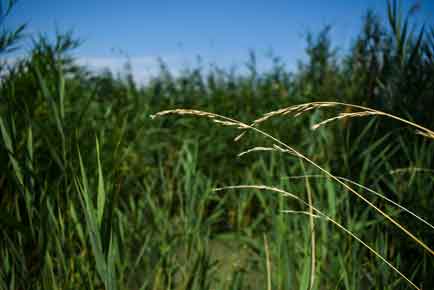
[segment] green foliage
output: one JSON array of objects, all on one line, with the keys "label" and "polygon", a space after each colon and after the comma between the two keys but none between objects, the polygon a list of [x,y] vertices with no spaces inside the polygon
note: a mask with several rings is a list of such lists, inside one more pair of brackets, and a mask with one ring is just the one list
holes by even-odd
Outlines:
[{"label": "green foliage", "polygon": [[[18,48],[18,42],[22,39],[23,35],[23,31],[25,30],[26,25],[24,24],[14,29],[6,28],[4,23],[6,16],[7,18],[16,2],[16,0],[8,0],[7,3],[3,3],[3,0],[0,3],[0,25],[1,29],[0,36],[0,55],[3,55],[12,52]],[[4,64],[0,64],[2,69]]]},{"label": "green foliage", "polygon": [[[307,101],[337,99],[382,109],[416,121],[434,129],[432,112],[434,59],[434,28],[411,28],[411,12],[404,17],[396,2],[389,2],[387,24],[372,12],[366,14],[362,29],[350,51],[340,58],[330,39],[330,27],[307,37],[307,61],[294,73],[288,73],[279,57],[271,56],[272,69],[258,72],[256,56],[252,51],[246,64],[247,72],[227,71],[217,66],[189,68],[175,76],[161,60],[160,73],[144,85],[135,84],[130,73],[115,75],[108,71],[96,73],[78,65],[70,52],[81,43],[70,33],[58,33],[53,39],[45,35],[35,36],[30,54],[11,64],[2,59],[0,90],[0,258],[0,289],[265,289],[270,276],[272,289],[406,289],[407,285],[398,275],[354,241],[321,218],[315,219],[316,249],[316,276],[311,286],[311,232],[308,215],[284,213],[283,210],[305,211],[303,204],[274,193],[251,189],[247,190],[213,191],[217,187],[240,184],[267,184],[304,196],[309,187],[314,205],[355,232],[424,289],[433,289],[433,258],[352,196],[344,187],[323,178],[295,178],[300,175],[318,175],[319,171],[280,153],[252,153],[238,158],[238,153],[256,146],[269,146],[271,142],[248,132],[238,144],[232,141],[240,131],[223,130],[199,119],[151,119],[150,115],[158,111],[183,107],[215,112],[248,122],[269,111]],[[331,109],[289,119],[272,118],[260,125],[260,129],[293,146],[338,176],[345,176],[405,206],[432,223],[433,219],[433,142],[380,117],[348,121],[344,119],[337,125],[319,129],[313,133],[309,127],[336,113]],[[360,189],[364,196],[407,227],[429,246],[434,244],[431,228],[370,192]],[[19,45],[25,26],[0,31],[0,58]],[[15,2],[10,0],[1,11],[1,25]]]}]

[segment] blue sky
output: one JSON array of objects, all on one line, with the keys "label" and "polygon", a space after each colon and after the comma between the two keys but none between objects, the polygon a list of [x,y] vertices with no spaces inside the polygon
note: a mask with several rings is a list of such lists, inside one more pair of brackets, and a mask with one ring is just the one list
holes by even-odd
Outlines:
[{"label": "blue sky", "polygon": [[[258,1],[254,0],[246,1],[222,0],[218,1],[166,0],[74,0],[20,0],[14,10],[6,25],[14,26],[24,22],[28,24],[28,33],[52,33],[57,29],[61,31],[71,30],[85,42],[75,53],[82,63],[98,68],[106,66],[118,71],[128,56],[131,60],[136,77],[140,80],[156,70],[156,57],[162,57],[172,69],[177,70],[184,66],[195,65],[196,55],[201,55],[204,63],[216,63],[222,66],[241,65],[247,58],[248,50],[254,50],[263,61],[259,65],[266,67],[265,54],[271,50],[274,54],[282,57],[290,69],[295,68],[296,60],[304,57],[305,36],[308,31],[317,32],[327,24],[332,25],[332,38],[334,44],[344,50],[349,46],[359,30],[362,16],[370,7],[383,16],[386,11],[386,0],[348,0]],[[422,8],[417,17],[420,22],[432,22],[434,9],[434,0],[420,0]],[[417,0],[405,0],[401,2],[408,7]]]}]

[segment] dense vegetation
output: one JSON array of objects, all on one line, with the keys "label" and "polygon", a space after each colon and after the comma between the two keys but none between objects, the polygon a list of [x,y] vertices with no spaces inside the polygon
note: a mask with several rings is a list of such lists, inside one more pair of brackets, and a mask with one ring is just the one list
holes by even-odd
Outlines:
[{"label": "dense vegetation", "polygon": [[[273,68],[266,72],[257,71],[255,54],[251,53],[245,74],[218,68],[187,68],[175,77],[162,61],[160,73],[144,86],[135,83],[129,70],[117,76],[109,72],[96,73],[78,65],[70,52],[81,44],[70,33],[60,34],[55,37],[33,36],[33,47],[26,56],[14,62],[7,61],[8,53],[19,47],[27,27],[7,28],[4,21],[13,5],[12,1],[1,13],[0,62],[0,289],[383,289],[412,289],[411,284],[359,242],[327,219],[308,208],[312,205],[355,234],[391,263],[420,288],[434,289],[433,227],[377,195],[381,195],[400,204],[432,224],[434,220],[434,137],[409,125],[383,115],[373,115],[361,118],[343,118],[313,131],[310,126],[342,112],[350,114],[358,111],[353,107],[336,105],[308,111],[300,115],[275,116],[260,124],[259,128],[294,148],[335,176],[345,177],[376,192],[345,182],[414,234],[421,243],[410,237],[342,185],[330,179],[304,159],[284,152],[254,152],[238,157],[239,153],[257,146],[271,148],[276,143],[253,131],[234,142],[241,131],[233,126],[223,127],[198,117],[149,117],[161,110],[187,108],[222,114],[249,124],[267,112],[307,102],[334,101],[362,105],[404,118],[427,128],[434,128],[434,28],[412,26],[411,12],[404,16],[396,2],[388,3],[388,19],[382,20],[372,11],[366,13],[362,27],[350,50],[339,58],[329,36],[330,27],[307,37],[307,61],[300,64],[297,72],[289,73],[278,57],[272,57]],[[262,185],[283,189],[306,201],[308,205],[282,194],[257,188],[213,190],[218,187],[241,184]]]}]

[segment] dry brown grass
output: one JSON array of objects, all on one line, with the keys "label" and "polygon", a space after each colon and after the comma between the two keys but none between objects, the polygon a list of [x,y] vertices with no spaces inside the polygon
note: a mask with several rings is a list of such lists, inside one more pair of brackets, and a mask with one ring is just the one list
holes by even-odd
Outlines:
[{"label": "dry brown grass", "polygon": [[[323,176],[334,181],[363,201],[370,207],[393,224],[434,257],[434,250],[417,237],[402,224],[397,221],[388,214],[379,208],[364,196],[353,188],[348,181],[340,177],[336,176],[291,146],[283,142],[264,131],[257,128],[258,125],[274,117],[279,116],[293,115],[295,117],[310,111],[318,109],[337,107],[352,108],[360,111],[347,113],[343,113],[320,122],[312,126],[313,130],[332,122],[356,117],[375,116],[381,116],[390,118],[411,126],[416,129],[416,133],[434,139],[434,132],[413,122],[406,120],[394,115],[373,109],[361,106],[337,102],[310,102],[285,108],[270,112],[253,121],[250,125],[228,117],[217,114],[195,110],[184,109],[168,110],[157,113],[150,117],[154,118],[169,115],[189,115],[209,118],[214,122],[223,125],[237,128],[244,131],[234,139],[238,142],[248,129],[263,135],[274,143],[271,147],[255,147],[239,154],[242,155],[256,151],[277,151],[290,154],[296,157],[322,172]],[[311,235],[312,243],[312,269],[310,285],[312,288],[314,281],[315,273],[315,254],[314,217],[320,216],[333,223],[339,228],[359,242],[397,273],[416,289],[420,289],[415,284],[375,250],[342,225],[321,211],[313,205],[311,193],[308,190],[308,200],[307,202],[298,196],[278,188],[262,185],[238,185],[218,189],[216,190],[231,189],[240,189],[251,188],[276,192],[297,200],[301,202],[309,208],[307,213],[310,218]],[[309,188],[308,182],[306,177],[306,186]],[[352,183],[352,185],[363,186],[356,183]]]},{"label": "dry brown grass", "polygon": [[322,121],[312,126],[313,130],[325,125],[334,121],[356,117],[377,116],[381,116],[390,118],[414,127],[416,129],[416,133],[432,139],[434,139],[434,131],[413,122],[385,112],[362,106],[338,102],[311,102],[292,106],[269,112],[252,122],[251,126],[255,126],[273,117],[279,116],[283,116],[291,114],[295,117],[299,116],[313,110],[327,108],[332,108],[341,107],[359,110],[355,112],[347,112],[341,113],[334,117]]}]

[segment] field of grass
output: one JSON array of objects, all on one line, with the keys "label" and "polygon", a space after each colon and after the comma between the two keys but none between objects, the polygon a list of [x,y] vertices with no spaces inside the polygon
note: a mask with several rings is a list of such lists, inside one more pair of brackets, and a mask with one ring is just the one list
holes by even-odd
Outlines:
[{"label": "field of grass", "polygon": [[340,60],[333,54],[327,28],[307,39],[308,60],[294,73],[287,72],[278,58],[272,58],[273,68],[266,72],[256,71],[256,56],[252,53],[247,63],[247,73],[226,71],[216,67],[205,71],[200,67],[187,69],[175,77],[162,62],[160,74],[145,85],[135,83],[129,71],[118,77],[108,72],[96,73],[78,65],[69,52],[80,44],[71,34],[58,34],[54,40],[40,35],[28,55],[12,64],[6,61],[8,51],[19,43],[25,27],[3,31],[0,40],[0,289],[189,289],[193,290],[218,289],[434,289],[434,124],[434,29],[422,28],[410,34],[407,19],[391,1],[386,22],[370,12],[366,14],[364,26],[351,51]]}]

